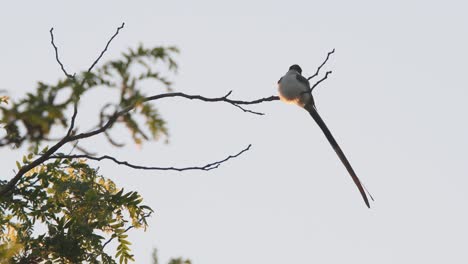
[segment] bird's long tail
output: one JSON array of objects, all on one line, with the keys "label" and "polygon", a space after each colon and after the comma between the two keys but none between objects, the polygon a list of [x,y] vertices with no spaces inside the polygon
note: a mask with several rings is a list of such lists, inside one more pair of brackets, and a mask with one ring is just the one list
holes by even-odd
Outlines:
[{"label": "bird's long tail", "polygon": [[311,103],[304,106],[304,107],[310,114],[319,126],[325,135],[331,145],[346,168],[353,180],[359,190],[364,201],[368,208],[370,208],[369,201],[364,188],[356,174],[350,164],[345,155],[332,135],[330,131],[318,113],[313,103]]}]

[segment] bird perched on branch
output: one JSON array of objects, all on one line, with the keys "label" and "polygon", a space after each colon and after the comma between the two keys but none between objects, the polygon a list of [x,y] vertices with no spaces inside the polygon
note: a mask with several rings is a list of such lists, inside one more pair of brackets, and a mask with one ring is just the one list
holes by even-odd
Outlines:
[{"label": "bird perched on branch", "polygon": [[[369,201],[365,189],[350,164],[345,155],[341,149],[317,111],[312,94],[312,89],[308,79],[302,76],[302,70],[300,66],[295,64],[290,67],[288,71],[278,82],[279,96],[282,101],[295,104],[305,109],[312,117],[319,126],[325,135],[331,145],[346,168],[360,192],[361,195],[366,205],[370,208]],[[369,193],[369,195],[372,200],[372,196]]]}]

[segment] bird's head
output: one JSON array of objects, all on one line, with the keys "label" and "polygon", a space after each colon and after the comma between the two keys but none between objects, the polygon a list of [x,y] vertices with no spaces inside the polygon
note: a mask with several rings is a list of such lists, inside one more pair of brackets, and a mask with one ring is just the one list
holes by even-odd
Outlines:
[{"label": "bird's head", "polygon": [[302,70],[300,66],[296,64],[295,64],[291,66],[290,66],[289,70],[293,70],[299,73],[300,74],[302,74]]}]

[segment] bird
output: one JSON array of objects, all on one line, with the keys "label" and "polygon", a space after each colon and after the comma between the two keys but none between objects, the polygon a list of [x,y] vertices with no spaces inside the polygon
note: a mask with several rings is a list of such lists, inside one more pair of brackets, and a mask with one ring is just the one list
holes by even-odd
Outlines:
[{"label": "bird", "polygon": [[[300,66],[294,63],[289,69],[286,74],[279,79],[278,84],[278,89],[280,100],[289,103],[295,104],[305,109],[312,117],[321,129],[327,139],[343,164],[347,170],[358,189],[367,207],[370,208],[369,200],[366,193],[367,191],[356,174],[344,153],[333,136],[318,112],[312,94],[312,90],[310,86],[309,80],[302,75],[302,70]],[[370,198],[373,199],[371,195],[369,194]]]}]

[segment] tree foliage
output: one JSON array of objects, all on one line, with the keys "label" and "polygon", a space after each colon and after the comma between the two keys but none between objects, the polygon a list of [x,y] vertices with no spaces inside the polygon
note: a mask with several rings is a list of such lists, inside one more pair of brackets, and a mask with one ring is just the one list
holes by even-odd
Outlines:
[{"label": "tree foliage", "polygon": [[[117,89],[119,94],[117,102],[107,101],[102,107],[100,114],[101,125],[109,116],[109,111],[115,110],[131,105],[145,97],[141,89],[141,82],[149,80],[153,80],[162,84],[162,90],[171,90],[171,83],[161,70],[176,71],[178,66],[172,57],[179,51],[174,47],[164,47],[146,48],[140,45],[138,48],[129,50],[123,53],[121,59],[112,60],[99,67],[93,72],[85,71],[60,80],[54,84],[47,84],[40,81],[34,92],[27,93],[25,97],[8,105],[0,105],[0,110],[2,114],[0,121],[5,124],[6,134],[0,138],[0,146],[20,147],[24,142],[34,146],[50,140],[48,136],[56,126],[65,128],[69,126],[69,119],[66,115],[68,109],[80,98],[93,89]],[[163,135],[167,135],[167,130],[165,122],[158,113],[156,108],[150,104],[141,104],[137,112],[128,113],[118,120],[128,128],[135,143],[140,144],[145,140],[153,139]],[[109,142],[116,146],[122,146],[114,141],[106,131]],[[143,124],[137,121],[143,118]],[[155,65],[160,66],[157,71]]]},{"label": "tree foliage", "polygon": [[[54,157],[29,171],[17,182],[15,187],[0,199],[0,263],[78,263],[82,262],[97,263],[126,263],[134,259],[130,249],[131,244],[126,233],[130,228],[147,228],[147,218],[153,210],[144,204],[141,196],[136,192],[117,187],[113,181],[103,176],[84,159],[67,159],[63,153],[56,153]],[[0,97],[1,122],[4,126],[5,132],[0,141],[0,146],[15,148],[27,143],[30,152],[17,162],[18,171],[33,160],[47,152],[49,143],[54,140],[49,138],[51,131],[69,127],[71,118],[65,114],[91,89],[116,89],[120,92],[116,102],[105,102],[100,112],[101,121],[99,127],[110,116],[109,109],[114,111],[136,103],[145,97],[141,89],[141,81],[152,80],[161,83],[164,90],[170,90],[171,83],[162,73],[163,66],[166,71],[174,71],[178,68],[172,56],[178,51],[173,47],[147,48],[140,46],[123,53],[120,59],[110,61],[97,68],[94,72],[82,72],[71,77],[64,78],[53,84],[39,83],[35,91],[26,94],[25,98],[14,101],[5,96]],[[127,113],[117,121],[126,126],[134,142],[138,144],[167,134],[166,123],[151,104],[141,104],[133,111]],[[106,252],[108,243],[114,240],[117,245],[115,257]],[[116,146],[123,146],[114,141],[106,130],[107,141]]]}]

